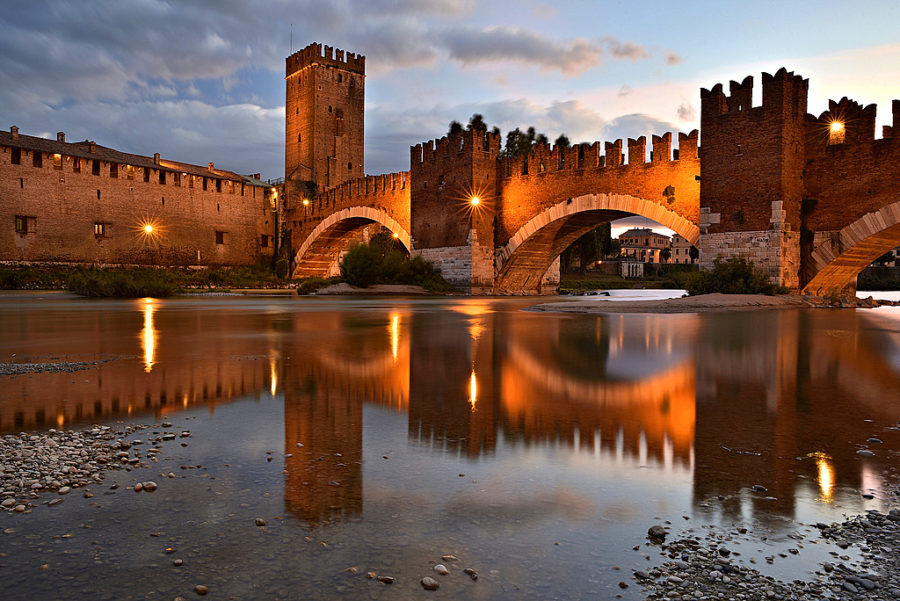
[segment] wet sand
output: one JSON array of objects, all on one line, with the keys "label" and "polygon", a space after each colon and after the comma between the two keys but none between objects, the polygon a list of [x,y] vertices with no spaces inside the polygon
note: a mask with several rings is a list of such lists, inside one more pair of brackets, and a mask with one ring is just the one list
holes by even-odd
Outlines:
[{"label": "wet sand", "polygon": [[687,313],[765,309],[791,309],[815,306],[802,297],[785,295],[774,296],[758,295],[732,295],[716,293],[712,294],[661,300],[634,301],[590,300],[561,301],[539,304],[527,309],[534,311],[594,314],[592,313]]}]

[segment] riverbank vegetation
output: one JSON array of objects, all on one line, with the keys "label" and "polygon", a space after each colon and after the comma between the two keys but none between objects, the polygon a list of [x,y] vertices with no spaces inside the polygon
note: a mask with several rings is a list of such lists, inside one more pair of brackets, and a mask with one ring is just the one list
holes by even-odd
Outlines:
[{"label": "riverbank vegetation", "polygon": [[151,297],[160,298],[172,296],[179,289],[165,273],[152,269],[108,271],[97,269],[95,270],[85,270],[74,273],[67,280],[67,290],[79,295],[94,298],[134,298]]},{"label": "riverbank vegetation", "polygon": [[685,278],[685,288],[691,296],[714,293],[733,294],[762,294],[766,295],[787,294],[789,290],[771,283],[767,273],[755,267],[753,263],[742,257],[733,257],[726,259],[718,258],[714,260],[714,267],[710,270],[699,270]]},{"label": "riverbank vegetation", "polygon": [[431,263],[418,256],[410,258],[401,244],[388,233],[382,232],[372,237],[369,242],[353,246],[343,257],[340,262],[341,280],[353,286],[364,288],[379,284],[395,284],[416,285],[432,292],[451,292],[456,289],[443,279]]},{"label": "riverbank vegetation", "polygon": [[592,290],[603,289],[685,289],[687,279],[698,270],[697,265],[679,264],[644,264],[645,276],[640,278],[625,278],[619,275],[607,274],[589,270],[583,273],[566,273],[561,275],[559,290],[564,293],[580,293]]}]

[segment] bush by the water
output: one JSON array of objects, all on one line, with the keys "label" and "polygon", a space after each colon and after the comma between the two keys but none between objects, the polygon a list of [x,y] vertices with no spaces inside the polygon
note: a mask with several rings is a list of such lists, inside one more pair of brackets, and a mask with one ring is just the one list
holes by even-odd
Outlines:
[{"label": "bush by the water", "polygon": [[685,280],[685,288],[691,296],[695,295],[715,293],[734,294],[762,294],[771,295],[787,293],[787,290],[770,282],[768,274],[762,270],[756,269],[753,263],[742,257],[732,257],[725,260],[720,257],[714,260],[713,269],[700,271],[688,274]]},{"label": "bush by the water", "polygon": [[149,269],[122,271],[108,271],[91,269],[78,272],[71,275],[67,282],[67,289],[76,294],[89,297],[137,298],[148,297],[168,297],[177,292],[177,287],[174,282],[167,278],[165,272]]},{"label": "bush by the water", "polygon": [[372,237],[369,244],[360,244],[353,247],[344,255],[340,265],[342,279],[349,284],[363,288],[378,284],[397,284],[418,285],[430,291],[445,292],[455,289],[443,279],[431,263],[418,256],[411,258],[402,251],[390,235],[380,234]]}]

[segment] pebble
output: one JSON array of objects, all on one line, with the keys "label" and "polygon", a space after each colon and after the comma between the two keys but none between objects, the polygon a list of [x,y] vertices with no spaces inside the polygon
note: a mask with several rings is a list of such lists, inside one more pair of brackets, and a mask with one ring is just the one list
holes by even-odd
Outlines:
[{"label": "pebble", "polygon": [[256,518],[255,521],[255,525],[258,527],[263,527],[267,525],[267,521],[265,519],[261,518]]},{"label": "pebble", "polygon": [[422,587],[426,590],[431,591],[437,590],[440,585],[436,580],[430,577],[424,577],[420,582]]},{"label": "pebble", "polygon": [[395,578],[390,576],[384,576],[380,575],[376,577],[377,581],[381,582],[385,584],[391,584],[395,582]]},{"label": "pebble", "polygon": [[437,573],[441,575],[445,575],[449,574],[449,569],[445,566],[442,564],[436,564],[433,568],[433,570]]},{"label": "pebble", "polygon": [[866,449],[861,449],[857,451],[857,454],[862,456],[871,457],[875,456],[875,454],[873,451]]},{"label": "pebble", "polygon": [[209,592],[209,588],[207,586],[203,585],[196,585],[194,588],[194,592],[199,595],[201,596],[205,595]]},{"label": "pebble", "polygon": [[478,575],[476,571],[474,569],[470,568],[466,568],[462,571],[466,574],[474,581],[478,581]]},{"label": "pebble", "polygon": [[148,492],[152,492],[158,489],[158,484],[152,481],[142,482],[143,489]]},{"label": "pebble", "polygon": [[660,525],[652,525],[648,530],[648,537],[653,540],[664,540],[667,534],[667,533],[664,527]]}]

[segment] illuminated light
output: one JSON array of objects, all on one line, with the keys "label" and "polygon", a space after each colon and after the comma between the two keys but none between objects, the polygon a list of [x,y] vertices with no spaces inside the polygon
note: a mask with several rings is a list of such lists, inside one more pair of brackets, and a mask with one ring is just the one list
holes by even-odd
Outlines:
[{"label": "illuminated light", "polygon": [[831,132],[836,133],[840,132],[844,130],[844,126],[843,122],[839,121],[833,121],[830,125],[830,130]]},{"label": "illuminated light", "polygon": [[821,494],[821,500],[830,503],[833,499],[833,495],[835,480],[835,472],[829,455],[821,452],[817,452],[807,455],[810,457],[815,458],[818,472],[817,479]]},{"label": "illuminated light", "polygon": [[275,354],[273,353],[270,357],[269,365],[270,369],[270,395],[274,398],[276,394],[278,381],[277,370],[277,363]]},{"label": "illuminated light", "polygon": [[57,421],[57,426],[58,428],[62,428],[65,422],[65,418],[63,413],[61,411],[59,414],[58,412],[56,423]]},{"label": "illuminated light", "polygon": [[477,399],[477,381],[475,372],[474,367],[471,373],[469,387],[469,392],[470,396],[469,400],[471,407],[472,412],[476,411]]},{"label": "illuminated light", "polygon": [[152,224],[145,224],[142,229],[144,233],[148,235],[152,235],[154,228]]},{"label": "illuminated light", "polygon": [[472,206],[475,207],[479,206],[481,202],[481,200],[479,196],[476,195],[471,197],[469,201]]},{"label": "illuminated light", "polygon": [[399,234],[395,232],[395,233],[391,234],[393,235],[393,238],[397,239],[399,238]]},{"label": "illuminated light", "polygon": [[143,310],[144,318],[144,325],[141,335],[142,345],[144,353],[144,371],[150,373],[155,363],[155,352],[157,333],[154,327],[153,314],[156,308],[154,299],[149,298],[145,298]]},{"label": "illuminated light", "polygon": [[391,339],[391,349],[394,363],[397,363],[399,351],[399,337],[400,333],[399,329],[400,323],[400,318],[399,314],[393,313],[391,315],[390,331]]},{"label": "illuminated light", "polygon": [[302,204],[305,206],[308,206],[310,203],[309,199],[305,198],[302,200]]}]

